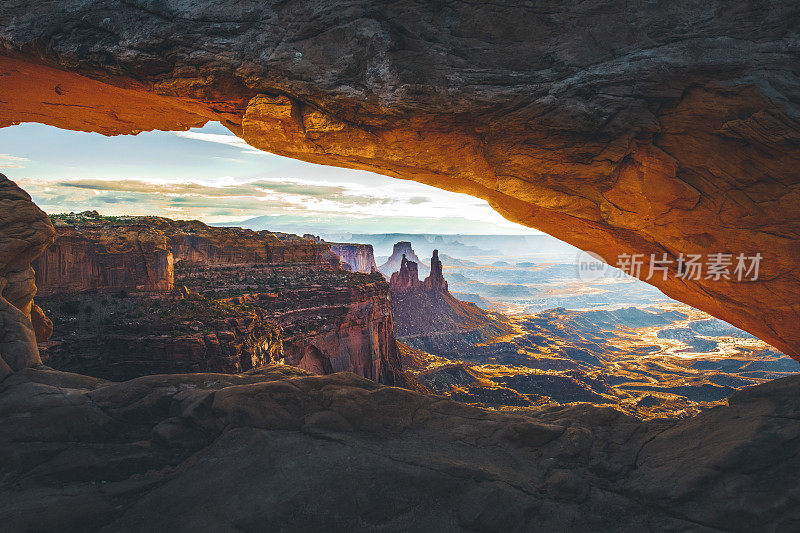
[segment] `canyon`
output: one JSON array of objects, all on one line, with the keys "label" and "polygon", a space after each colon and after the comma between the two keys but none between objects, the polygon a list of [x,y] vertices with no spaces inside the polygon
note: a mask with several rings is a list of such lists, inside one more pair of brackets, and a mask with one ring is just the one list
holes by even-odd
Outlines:
[{"label": "canyon", "polygon": [[[421,1],[378,7],[365,0],[343,10],[336,4],[300,0],[282,4],[231,3],[225,10],[209,0],[190,4],[90,1],[79,4],[60,0],[41,10],[26,3],[5,3],[0,10],[0,67],[5,95],[0,106],[0,127],[30,121],[107,134],[134,133],[151,129],[181,130],[216,120],[256,148],[312,162],[369,170],[482,197],[507,218],[536,227],[616,264],[620,254],[666,257],[670,276],[649,280],[668,295],[749,331],[790,355],[799,355],[800,282],[793,266],[798,262],[798,112],[797,53],[789,44],[799,16],[794,2],[638,4],[617,0],[610,3],[572,2],[557,6],[457,3],[442,8]],[[761,277],[747,281],[679,278],[681,256],[717,254],[762,254]]]},{"label": "canyon", "polygon": [[340,268],[341,261],[328,244],[287,234],[208,226],[196,221],[176,221],[155,217],[103,217],[95,212],[53,216],[56,234],[54,244],[33,262],[39,294],[35,299],[53,323],[52,337],[40,343],[42,356],[49,366],[117,380],[158,373],[201,372],[240,372],[282,361],[318,374],[347,371],[390,385],[397,381],[400,371],[387,284],[380,276],[352,273]]},{"label": "canyon", "polygon": [[[494,411],[392,386],[398,353],[380,343],[393,335],[391,285],[378,274],[348,272],[323,244],[284,235],[241,235],[254,246],[207,246],[220,236],[199,226],[154,231],[125,231],[128,221],[107,221],[114,230],[88,251],[77,223],[57,228],[16,184],[0,174],[0,521],[10,531],[264,530],[462,530],[797,531],[799,494],[800,378],[791,376],[752,386],[689,418],[643,420],[610,407],[550,404],[513,411]],[[752,333],[788,355],[800,359],[800,280],[796,271],[800,230],[800,77],[796,35],[800,12],[795,2],[630,2],[621,0],[551,3],[397,2],[163,2],[132,0],[51,1],[0,4],[0,128],[30,121],[109,135],[186,129],[217,120],[255,148],[311,162],[369,170],[483,198],[506,218],[540,229],[615,264],[621,254],[665,258],[668,275],[649,280],[666,294]],[[147,341],[135,349],[135,364],[108,379],[47,368],[38,352],[100,367],[83,343],[86,314],[114,316],[105,334],[127,344],[131,329]],[[686,254],[762,254],[760,277],[745,281],[681,277]],[[553,326],[553,320],[587,320],[563,310],[528,320],[551,340],[530,339],[530,350],[608,338],[610,317],[595,317],[596,334],[579,340]],[[395,283],[400,291],[446,294],[438,275],[425,287],[407,260]],[[187,363],[156,376],[146,358],[178,351]],[[32,264],[62,232],[68,237],[40,260],[42,297],[34,303],[37,279]],[[289,256],[269,255],[264,239],[288,250]],[[154,327],[161,316],[176,326],[176,335]],[[221,320],[205,331],[197,324],[213,314]],[[91,283],[92,293],[78,293],[75,279]]]},{"label": "canyon", "polygon": [[[746,388],[798,373],[800,365],[764,342],[705,313],[674,301],[652,302],[650,287],[632,279],[598,279],[600,291],[591,283],[576,283],[578,272],[573,256],[567,264],[523,261],[514,265],[497,257],[513,260],[513,255],[468,255],[457,258],[445,256],[446,266],[435,248],[430,259],[431,275],[420,282],[416,263],[402,256],[400,269],[390,277],[395,328],[401,354],[403,371],[416,390],[436,393],[469,404],[515,412],[583,402],[610,407],[641,419],[690,417],[705,409],[727,404],[727,397]],[[532,314],[518,313],[507,315],[490,309],[516,302],[514,293],[504,289],[490,300],[479,298],[481,308],[450,292],[446,274],[466,281],[461,272],[487,280],[511,280],[524,285],[490,283],[486,286],[528,288],[538,296],[546,286],[551,293],[568,292],[573,303],[587,303],[582,294],[592,294],[596,308],[571,309],[556,307]],[[639,306],[620,305],[620,290],[610,290],[611,282],[627,287],[628,297]],[[417,257],[409,243],[403,243],[403,250]],[[536,249],[528,252],[547,258]],[[416,242],[430,242],[420,237]],[[544,284],[525,283],[538,280]]]}]

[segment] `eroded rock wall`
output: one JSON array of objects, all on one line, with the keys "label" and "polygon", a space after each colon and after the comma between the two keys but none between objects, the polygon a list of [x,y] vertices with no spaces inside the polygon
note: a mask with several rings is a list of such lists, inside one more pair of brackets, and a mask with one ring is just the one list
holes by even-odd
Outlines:
[{"label": "eroded rock wall", "polygon": [[[794,38],[800,15],[793,1],[639,3],[626,1],[537,4],[401,2],[382,6],[364,0],[347,5],[306,0],[277,3],[155,3],[59,0],[42,7],[27,3],[6,3],[0,9],[1,72],[5,91],[0,108],[0,125],[32,120],[69,128],[106,133],[133,133],[147,128],[182,129],[217,119],[257,148],[303,160],[375,171],[485,198],[505,217],[538,228],[616,263],[619,254],[668,255],[671,275],[648,280],[668,294],[754,333],[790,355],[800,355],[800,282],[794,266],[798,263],[800,155],[800,68]],[[761,276],[752,281],[676,278],[681,254],[762,253]]]},{"label": "eroded rock wall", "polygon": [[40,296],[48,296],[89,291],[111,292],[120,291],[170,292],[173,288],[173,256],[168,241],[163,233],[144,225],[107,227],[87,227],[57,226],[55,243],[31,264],[36,272],[36,281]]},{"label": "eroded rock wall", "polygon": [[377,267],[375,262],[373,249],[372,245],[366,244],[340,243],[331,243],[331,250],[350,266],[353,272],[371,273],[377,271]]},{"label": "eroded rock wall", "polygon": [[155,297],[143,294],[122,297],[99,293],[88,293],[63,297],[46,297],[39,300],[55,323],[55,333],[50,341],[41,344],[43,361],[52,368],[118,381],[130,379],[145,375],[204,372],[239,373],[283,359],[283,335],[281,326],[273,321],[262,319],[260,314],[243,306],[230,305],[193,294],[182,297]]},{"label": "eroded rock wall", "polygon": [[197,221],[176,221],[155,217],[106,218],[94,213],[55,216],[57,233],[56,243],[34,264],[42,291],[38,301],[55,320],[55,336],[43,346],[50,366],[119,380],[161,372],[239,372],[281,360],[319,374],[350,371],[382,383],[395,384],[400,365],[394,334],[388,284],[379,276],[344,271],[329,244],[288,234],[209,226]]},{"label": "eroded rock wall", "polygon": [[291,264],[322,268],[338,268],[339,261],[327,244],[315,243],[293,235],[235,228],[210,227],[200,221],[175,221],[158,217],[128,217],[106,218],[96,214],[85,213],[77,215],[56,215],[56,241],[33,264],[40,295],[47,296],[88,291],[111,292],[123,290],[127,291],[169,293],[174,287],[174,265],[178,263],[197,266],[222,265]]},{"label": "eroded rock wall", "polygon": [[37,329],[44,335],[47,327],[43,321],[36,322],[42,326],[36,329],[31,321],[32,309],[38,318],[33,301],[36,289],[31,262],[53,241],[54,231],[49,219],[31,200],[30,196],[4,175],[0,173],[0,381],[13,372],[41,363],[36,341]]},{"label": "eroded rock wall", "polygon": [[283,329],[284,362],[316,374],[348,371],[384,384],[393,385],[402,383],[401,364],[394,329],[393,311],[389,284],[378,274],[367,275],[344,272],[319,273],[304,284],[284,283],[279,291],[249,294],[234,298],[233,302],[250,305],[258,309],[262,316],[281,325]]}]

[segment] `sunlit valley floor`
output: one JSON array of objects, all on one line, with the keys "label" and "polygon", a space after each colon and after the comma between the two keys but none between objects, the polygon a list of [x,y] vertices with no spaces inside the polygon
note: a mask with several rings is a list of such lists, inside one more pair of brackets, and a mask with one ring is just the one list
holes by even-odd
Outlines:
[{"label": "sunlit valley floor", "polygon": [[[418,257],[427,257],[438,247],[451,293],[460,300],[473,302],[483,309],[490,326],[475,326],[470,319],[441,328],[432,326],[422,309],[414,310],[414,301],[395,309],[396,330],[404,358],[404,367],[424,387],[457,400],[502,409],[524,409],[535,406],[584,402],[612,406],[640,418],[689,416],[705,408],[725,403],[734,391],[800,371],[800,364],[757,338],[703,312],[669,298],[650,285],[615,272],[596,280],[581,281],[575,262],[580,251],[549,236],[393,235],[333,235],[338,239],[355,239],[373,244],[378,253],[390,254],[392,241],[408,241]],[[419,269],[428,271],[423,259]],[[378,255],[379,264],[389,257]],[[389,276],[391,268],[381,268]]]}]

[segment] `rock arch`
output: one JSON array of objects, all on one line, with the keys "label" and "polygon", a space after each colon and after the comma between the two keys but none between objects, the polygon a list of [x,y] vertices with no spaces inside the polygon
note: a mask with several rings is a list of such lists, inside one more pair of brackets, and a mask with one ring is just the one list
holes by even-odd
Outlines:
[{"label": "rock arch", "polygon": [[734,6],[722,1],[653,4],[624,1],[541,4],[408,1],[379,6],[366,0],[346,4],[305,0],[276,3],[239,1],[223,6],[209,0],[190,3],[96,0],[81,3],[58,0],[41,9],[24,2],[0,6],[0,127],[28,121],[111,135],[154,129],[184,129],[216,119],[257,148],[312,162],[364,169],[481,197],[509,219],[538,228],[613,262],[620,253],[665,254],[674,261],[683,253],[762,253],[761,279],[747,283],[669,278],[650,280],[663,291],[753,333],[794,357],[800,356],[800,279],[795,266],[800,259],[800,60],[791,42],[800,17],[794,1],[749,2]]}]

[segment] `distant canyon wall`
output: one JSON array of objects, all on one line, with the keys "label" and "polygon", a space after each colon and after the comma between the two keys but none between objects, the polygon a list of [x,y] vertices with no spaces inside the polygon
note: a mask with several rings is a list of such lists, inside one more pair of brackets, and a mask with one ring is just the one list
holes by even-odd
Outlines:
[{"label": "distant canyon wall", "polygon": [[181,262],[204,265],[261,263],[276,264],[285,263],[310,265],[328,268],[338,268],[338,260],[326,244],[316,243],[291,235],[234,228],[218,228],[208,226],[198,221],[174,221],[157,217],[124,217],[113,223],[94,220],[90,216],[78,219],[74,224],[57,219],[55,242],[33,262],[39,294],[44,296],[77,292],[88,290],[106,292],[120,291],[169,292],[174,288],[174,264]]},{"label": "distant canyon wall", "polygon": [[331,243],[331,250],[350,266],[353,272],[371,273],[377,271],[377,266],[375,262],[374,255],[373,246],[369,244],[335,243]]}]

